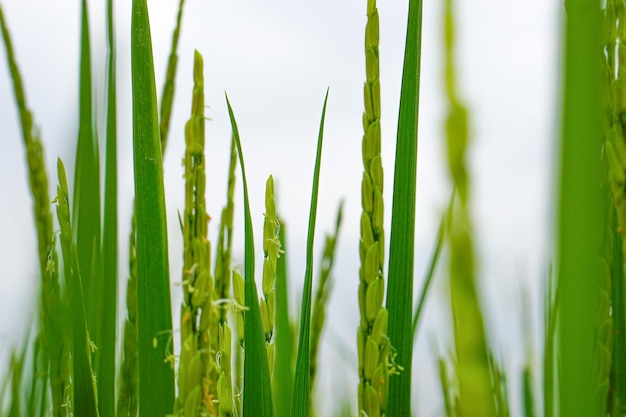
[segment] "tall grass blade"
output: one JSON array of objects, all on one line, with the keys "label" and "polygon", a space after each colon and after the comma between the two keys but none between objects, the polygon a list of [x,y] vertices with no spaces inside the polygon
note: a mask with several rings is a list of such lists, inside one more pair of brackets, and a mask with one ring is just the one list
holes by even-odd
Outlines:
[{"label": "tall grass blade", "polygon": [[243,417],[270,417],[274,416],[272,401],[272,395],[267,356],[259,306],[257,288],[254,279],[254,243],[252,222],[251,218],[244,161],[238,129],[234,114],[227,96],[226,97],[229,115],[234,138],[236,142],[242,174],[244,198],[245,232],[245,280],[244,284],[245,298],[245,304],[248,309],[245,313],[245,344],[243,394]]},{"label": "tall grass blade", "polygon": [[13,83],[14,95],[18,108],[27,160],[29,181],[33,200],[33,211],[37,233],[39,266],[42,280],[40,307],[41,311],[40,322],[40,331],[42,335],[42,350],[45,357],[42,370],[49,375],[54,417],[61,417],[64,413],[63,405],[69,385],[69,375],[63,371],[68,351],[62,323],[62,306],[58,278],[57,253],[53,241],[53,225],[43,145],[40,140],[39,133],[34,124],[34,118],[27,105],[22,79],[16,61],[10,36],[1,6],[0,8],[0,25],[6,50],[8,64]]},{"label": "tall grass blade", "polygon": [[312,292],[313,260],[313,249],[316,218],[320,171],[325,117],[329,91],[327,89],[323,107],[319,130],[316,158],[314,171],[308,229],[305,278],[300,319],[300,331],[298,341],[298,349],[295,372],[291,412],[292,416],[309,417],[309,403],[310,381],[309,372],[310,350],[310,339]]},{"label": "tall grass blade", "polygon": [[389,398],[395,399],[389,402],[387,415],[392,416],[409,416],[411,412],[411,374],[413,345],[412,324],[412,306],[414,259],[415,205],[417,165],[417,143],[419,99],[422,22],[422,0],[409,0],[408,18],[397,134],[389,257],[388,281],[386,305],[389,313],[389,323],[388,334],[391,344],[397,351],[396,362],[406,370],[389,380]]},{"label": "tall grass blade", "polygon": [[169,269],[161,145],[159,132],[155,81],[150,29],[146,0],[134,0],[132,4],[131,37],[132,94],[133,98],[133,137],[137,231],[137,314],[139,393],[139,417],[165,416],[173,411],[174,397],[174,374],[171,365],[165,361],[170,353],[172,330],[171,301],[169,287]]},{"label": "tall grass blade", "polygon": [[558,175],[557,226],[557,282],[560,299],[557,335],[560,366],[559,401],[559,414],[565,416],[593,416],[593,411],[595,346],[599,328],[598,317],[601,271],[601,259],[598,255],[602,247],[603,232],[607,227],[603,212],[604,192],[601,186],[603,170],[601,166],[602,143],[601,106],[601,59],[602,41],[600,31],[601,14],[599,1],[571,0],[566,2],[567,12],[565,23],[561,140],[560,145],[560,167]]},{"label": "tall grass blade", "polygon": [[103,233],[102,252],[102,280],[100,325],[100,332],[101,339],[98,348],[99,359],[97,363],[98,386],[100,413],[101,417],[115,417],[116,335],[117,322],[118,252],[117,174],[117,172],[116,66],[115,31],[113,8],[113,0],[107,0],[107,33],[108,51],[107,74],[106,150]]},{"label": "tall grass blade", "polygon": [[58,179],[57,196],[55,200],[57,204],[57,215],[61,231],[60,238],[63,256],[64,273],[69,290],[70,309],[72,358],[73,370],[73,414],[77,416],[98,417],[96,383],[91,365],[92,343],[89,339],[86,320],[85,299],[83,290],[79,264],[78,251],[73,235],[71,223],[69,194],[65,169],[61,159],[58,159]]},{"label": "tall grass blade", "polygon": [[[96,345],[100,347],[100,338],[101,286],[101,265],[100,260],[101,248],[101,202],[99,166],[100,162],[97,138],[94,133],[91,58],[88,13],[86,0],[82,0],[82,8],[80,68],[79,103],[79,128],[76,152],[73,204],[73,228],[77,246],[81,275],[83,279],[86,300],[87,316],[87,325],[90,330],[90,337]],[[99,356],[96,356],[96,368],[98,370]]]},{"label": "tall grass blade", "polygon": [[290,322],[289,298],[287,268],[288,247],[286,240],[286,226],[279,216],[280,226],[279,237],[284,253],[278,258],[276,278],[276,310],[275,359],[272,386],[276,417],[290,417],[294,379],[294,355],[293,342],[294,338]]}]

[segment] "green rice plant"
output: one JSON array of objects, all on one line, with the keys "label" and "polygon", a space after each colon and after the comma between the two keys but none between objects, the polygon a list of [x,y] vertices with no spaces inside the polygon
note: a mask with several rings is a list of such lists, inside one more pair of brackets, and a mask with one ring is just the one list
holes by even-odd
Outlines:
[{"label": "green rice plant", "polygon": [[[0,20],[25,143],[38,238],[38,261],[43,283],[37,332],[13,358],[0,392],[1,412],[12,416],[267,416],[307,416],[318,410],[310,395],[321,361],[317,360],[331,279],[342,206],[322,258],[319,287],[313,300],[313,253],[327,92],[320,122],[309,218],[302,308],[298,317],[290,317],[284,229],[276,210],[273,175],[266,183],[261,298],[257,290],[252,219],[241,140],[231,103],[226,99],[232,130],[226,204],[221,214],[213,269],[208,231],[202,56],[195,52],[191,119],[185,127],[185,208],[180,220],[183,237],[183,302],[180,320],[181,352],[174,352],[162,160],[169,133],[184,0],[180,0],[161,105],[157,106],[147,2],[133,1],[131,41],[135,199],[131,236],[122,358],[117,358],[115,345],[117,282],[117,135],[113,0],[107,0],[107,35],[106,153],[103,202],[100,188],[100,159],[93,99],[90,43],[86,0],[81,0],[80,119],[72,213],[63,163],[58,166],[57,210],[60,234],[55,234],[50,209],[42,146],[28,107],[1,8]],[[446,416],[511,416],[507,368],[493,358],[478,296],[470,204],[469,173],[465,162],[469,138],[467,111],[457,94],[453,49],[452,1],[446,1],[446,95],[448,100],[447,155],[456,200],[443,217],[418,305],[413,305],[414,246],[422,2],[410,0],[397,139],[387,289],[384,284],[385,250],[380,118],[379,17],[375,0],[368,0],[365,45],[366,79],[364,88],[362,200],[358,307],[360,317],[356,353],[340,348],[360,377],[355,410],[346,396],[337,415],[411,416],[412,353],[427,294],[446,238],[448,242],[455,349],[451,359],[439,359],[439,374]],[[543,404],[544,416],[618,416],[624,403],[624,306],[623,235],[625,159],[622,70],[626,9],[624,0],[607,0],[602,13],[606,25],[601,31],[601,3],[570,0],[567,4],[563,134],[558,223],[558,251],[545,302],[544,398],[534,397],[532,360],[529,352],[521,378],[523,415],[535,416],[535,402]],[[242,275],[233,268],[234,183],[238,156],[243,180],[245,256]],[[590,81],[604,70],[604,85]],[[290,324],[299,321],[297,345]],[[56,238],[64,252],[62,261],[57,260]],[[606,177],[613,193],[613,206],[608,198]],[[604,97],[605,119],[600,113]]]},{"label": "green rice plant", "polygon": [[69,308],[69,312],[71,319],[71,353],[73,369],[73,402],[72,413],[88,417],[98,417],[96,382],[93,375],[91,360],[93,344],[89,337],[87,329],[87,319],[85,307],[85,299],[80,271],[78,249],[73,237],[70,213],[69,195],[65,168],[60,158],[57,167],[59,183],[57,189],[57,196],[54,201],[57,205],[57,216],[61,230],[60,241],[63,255],[64,273],[69,289],[69,296],[72,301]]},{"label": "green rice plant", "polygon": [[[226,96],[227,105],[234,138],[236,142],[242,174],[244,197],[245,231],[245,276],[244,289],[246,310],[244,323],[245,329],[245,345],[243,395],[243,405],[242,409],[243,417],[252,416],[269,417],[273,416],[272,396],[267,358],[267,352],[265,346],[259,306],[257,302],[258,296],[254,275],[254,243],[252,223],[251,219],[244,162],[237,124],[228,97]],[[235,287],[239,286],[235,282]]]},{"label": "green rice plant", "polygon": [[215,386],[216,381],[211,381],[209,374],[215,366],[214,357],[210,353],[210,338],[216,336],[209,333],[212,311],[212,297],[214,282],[211,272],[210,257],[211,249],[208,237],[208,215],[206,209],[205,191],[206,179],[204,150],[205,146],[204,121],[204,85],[202,56],[196,51],[194,55],[194,84],[192,100],[192,114],[185,127],[186,150],[183,163],[185,170],[185,206],[183,218],[184,257],[182,278],[184,295],[181,310],[181,349],[178,376],[178,397],[174,411],[185,416],[215,415],[212,397],[216,395]]},{"label": "green rice plant", "polygon": [[317,206],[324,127],[329,90],[327,90],[323,106],[319,130],[313,179],[307,238],[306,261],[306,266],[302,299],[302,306],[300,316],[300,323],[296,364],[294,380],[294,386],[291,410],[291,414],[305,417],[309,417],[310,374],[309,376],[311,315],[312,293],[313,259],[313,252],[314,236],[317,213]]},{"label": "green rice plant", "polygon": [[452,0],[447,0],[444,14],[445,46],[445,84],[448,103],[448,114],[445,125],[447,154],[449,171],[458,199],[451,217],[451,223],[448,230],[448,239],[450,250],[450,285],[456,355],[456,373],[459,384],[458,416],[475,416],[494,417],[498,415],[493,393],[494,389],[490,372],[489,353],[481,307],[477,296],[473,243],[471,233],[471,220],[469,210],[469,179],[465,160],[468,143],[468,112],[457,96],[453,50],[454,42]]},{"label": "green rice plant", "polygon": [[411,377],[413,346],[413,339],[411,329],[414,259],[415,208],[417,165],[418,118],[420,85],[422,22],[422,0],[410,0],[409,5],[398,122],[394,176],[394,182],[390,239],[388,281],[386,304],[389,314],[389,323],[388,336],[397,356],[394,359],[404,371],[389,381],[389,398],[394,398],[389,403],[388,416],[408,416],[411,412]]},{"label": "green rice plant", "polygon": [[115,30],[113,14],[113,0],[107,0],[107,40],[108,44],[107,81],[106,150],[102,253],[102,295],[101,314],[104,319],[100,320],[100,331],[101,342],[99,347],[98,376],[99,409],[101,417],[115,417],[115,411],[116,340],[117,326],[118,261],[117,174],[117,114],[116,91],[116,55],[114,34]]},{"label": "green rice plant", "polygon": [[366,79],[364,90],[365,111],[363,115],[364,134],[362,143],[363,161],[361,236],[359,247],[360,262],[358,295],[360,316],[360,323],[357,333],[358,361],[359,367],[358,411],[372,417],[384,416],[386,407],[389,375],[389,353],[391,348],[387,334],[388,313],[383,305],[383,299],[385,287],[383,274],[385,253],[383,221],[384,217],[383,186],[384,185],[381,152],[379,56],[379,16],[375,0],[369,0],[367,7],[367,23],[365,33]]},{"label": "green rice plant", "polygon": [[63,416],[63,405],[69,388],[68,359],[69,352],[62,323],[63,309],[59,284],[57,254],[54,242],[52,216],[49,204],[50,199],[43,147],[33,116],[27,105],[22,79],[17,65],[9,32],[1,6],[0,7],[0,23],[14,90],[14,94],[19,113],[23,139],[26,151],[30,187],[33,199],[34,219],[37,231],[39,268],[42,280],[40,306],[40,323],[42,338],[42,349],[44,358],[41,370],[50,376],[50,387],[53,406],[53,416],[58,417]]},{"label": "green rice plant", "polygon": [[277,218],[276,209],[274,198],[274,183],[273,178],[271,175],[266,182],[265,205],[266,211],[264,217],[263,240],[263,249],[264,255],[263,264],[262,287],[263,297],[259,301],[262,321],[267,348],[268,360],[270,374],[273,373],[274,353],[275,345],[273,339],[275,316],[275,284],[277,265],[277,261],[281,252],[281,246],[279,238],[279,222]]},{"label": "green rice plant", "polygon": [[131,34],[132,88],[133,96],[133,137],[135,184],[135,203],[137,223],[137,312],[139,395],[139,417],[165,415],[172,412],[174,403],[174,380],[172,366],[163,360],[170,354],[166,351],[172,334],[172,322],[170,305],[168,252],[162,164],[162,153],[159,131],[150,29],[146,0],[134,0],[132,9]]}]

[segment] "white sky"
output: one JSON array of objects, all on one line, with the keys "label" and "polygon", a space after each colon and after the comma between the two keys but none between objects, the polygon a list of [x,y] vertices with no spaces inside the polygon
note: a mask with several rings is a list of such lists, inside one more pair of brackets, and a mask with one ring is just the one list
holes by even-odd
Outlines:
[{"label": "white sky", "polygon": [[[194,47],[204,55],[207,114],[208,209],[216,220],[224,203],[230,131],[224,96],[227,90],[238,121],[246,162],[257,241],[261,237],[264,182],[269,174],[275,175],[279,211],[287,221],[290,270],[294,295],[300,291],[304,268],[304,256],[311,183],[317,133],[325,89],[330,86],[322,167],[317,235],[317,255],[325,233],[332,229],[337,204],[342,197],[346,200],[326,336],[338,336],[353,348],[357,324],[358,238],[360,208],[362,84],[364,80],[363,40],[366,0],[321,0],[306,4],[285,0],[185,1],[174,112],[165,165],[174,304],[179,302],[180,241],[177,214],[183,203],[181,159],[184,147],[183,126],[189,115]],[[470,109],[472,194],[479,265],[491,337],[511,376],[510,391],[517,404],[519,390],[518,373],[523,360],[520,291],[528,288],[533,298],[532,318],[537,339],[541,321],[541,287],[551,255],[553,164],[558,118],[556,100],[558,65],[559,3],[542,0],[457,1],[457,53],[461,95]],[[61,155],[71,173],[77,128],[80,1],[2,0],[26,89],[27,100],[42,133],[52,186],[56,158]],[[4,151],[0,153],[0,287],[0,350],[5,358],[8,347],[18,343],[32,312],[38,284],[35,237],[22,142],[3,46],[0,53],[0,118]],[[425,1],[424,10],[416,237],[416,288],[420,287],[432,248],[440,215],[450,194],[443,152],[442,122],[444,115],[442,80],[442,1]],[[393,165],[398,104],[408,1],[379,1],[381,25],[381,65],[383,148],[387,226],[390,222]],[[436,416],[442,412],[438,384],[434,377],[435,342],[443,353],[450,351],[448,327],[445,269],[443,263],[424,315],[414,358],[414,405],[421,416]],[[117,2],[120,240],[120,278],[126,277],[126,251],[133,189],[129,49],[130,1]],[[160,96],[178,0],[149,1],[157,82]],[[356,391],[356,365],[340,361],[336,344],[327,339],[322,353],[328,366],[319,381],[336,405],[348,390]],[[105,72],[104,0],[89,1],[95,84],[103,98]],[[238,182],[235,252],[239,263],[243,263],[243,233],[241,188]],[[210,231],[212,240],[217,236],[215,220]]]}]

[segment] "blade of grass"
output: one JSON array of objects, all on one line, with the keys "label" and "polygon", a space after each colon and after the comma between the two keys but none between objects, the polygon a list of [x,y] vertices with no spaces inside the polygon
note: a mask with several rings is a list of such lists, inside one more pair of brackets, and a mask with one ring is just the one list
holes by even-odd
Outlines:
[{"label": "blade of grass", "polygon": [[[73,229],[77,246],[81,275],[84,281],[87,313],[87,325],[90,330],[90,337],[96,345],[100,347],[101,293],[101,264],[100,260],[101,252],[101,203],[99,161],[99,147],[93,127],[92,77],[89,27],[87,3],[83,0],[82,7],[80,68],[79,103],[79,127],[75,166],[73,205]],[[97,354],[95,358],[95,369],[99,369],[100,358]]]},{"label": "blade of grass", "polygon": [[108,76],[107,91],[105,186],[102,255],[102,288],[101,295],[100,333],[101,339],[98,348],[99,357],[97,373],[100,413],[101,417],[115,417],[115,393],[116,347],[118,260],[117,177],[117,135],[116,102],[116,58],[113,4],[113,0],[107,0],[107,25],[108,57],[107,70]]},{"label": "blade of grass", "polygon": [[289,417],[290,415],[294,380],[294,372],[293,365],[294,361],[292,329],[290,323],[288,282],[286,258],[288,254],[286,239],[285,223],[279,218],[280,224],[279,233],[279,237],[282,247],[285,252],[279,257],[277,262],[276,285],[276,306],[275,359],[272,383],[274,405],[276,417]]},{"label": "blade of grass", "polygon": [[294,383],[291,412],[292,416],[309,417],[309,403],[310,381],[309,373],[311,312],[312,296],[313,256],[313,250],[315,226],[316,221],[320,171],[325,117],[329,91],[327,90],[324,102],[320,124],[313,180],[307,239],[306,263],[305,278],[300,319],[300,329]]},{"label": "blade of grass", "polygon": [[601,59],[602,41],[600,31],[600,1],[570,0],[566,2],[567,15],[565,20],[560,155],[560,166],[558,175],[557,226],[556,252],[557,256],[557,281],[560,294],[560,304],[558,324],[558,357],[560,362],[559,405],[559,416],[591,416],[594,387],[593,361],[598,327],[597,318],[601,273],[599,252],[602,246],[602,233],[606,226],[603,222],[603,189],[597,185],[602,183],[601,157],[602,152],[601,97]]},{"label": "blade of grass", "polygon": [[69,289],[69,304],[70,304],[73,376],[73,412],[75,416],[98,417],[96,385],[91,363],[92,344],[89,339],[86,321],[85,299],[82,286],[77,246],[73,237],[71,222],[69,194],[65,169],[60,157],[58,163],[58,179],[57,196],[55,200],[57,204],[57,215],[61,231],[60,238],[63,256],[65,278]]},{"label": "blade of grass", "polygon": [[132,4],[131,37],[132,94],[133,98],[133,137],[137,231],[137,314],[139,393],[139,417],[164,416],[173,412],[174,396],[174,375],[172,367],[164,361],[169,354],[166,350],[170,344],[172,328],[171,303],[169,287],[169,269],[161,145],[159,132],[156,93],[150,27],[146,0],[134,0]]},{"label": "blade of grass", "polygon": [[413,343],[411,325],[414,261],[415,205],[417,165],[417,145],[422,24],[422,0],[409,0],[408,18],[397,134],[389,257],[388,281],[386,305],[389,313],[389,323],[388,334],[391,344],[397,351],[396,362],[406,370],[389,380],[389,398],[395,399],[389,402],[387,415],[392,416],[408,416],[411,412],[411,374]]},{"label": "blade of grass", "polygon": [[240,139],[237,125],[231,105],[226,94],[228,110],[234,138],[236,142],[242,174],[244,198],[245,232],[245,280],[244,284],[246,312],[244,325],[245,343],[243,395],[243,417],[273,417],[272,395],[267,356],[258,300],[258,294],[256,284],[254,280],[254,245],[253,230],[250,212],[246,174]]}]

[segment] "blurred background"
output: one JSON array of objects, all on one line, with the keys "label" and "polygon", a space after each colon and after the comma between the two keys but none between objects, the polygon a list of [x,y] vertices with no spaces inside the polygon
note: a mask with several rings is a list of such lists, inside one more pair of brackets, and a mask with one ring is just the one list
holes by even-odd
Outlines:
[{"label": "blurred background", "polygon": [[[181,159],[184,152],[183,126],[190,114],[193,52],[196,48],[204,55],[206,104],[207,194],[208,211],[216,220],[225,201],[230,129],[224,97],[227,91],[238,121],[246,163],[257,246],[260,255],[265,181],[271,173],[275,178],[277,206],[286,223],[291,297],[299,312],[315,147],[325,90],[330,87],[323,152],[316,243],[316,259],[320,258],[325,233],[331,233],[339,200],[345,199],[343,226],[340,235],[318,381],[321,409],[329,412],[347,396],[356,398],[356,349],[359,222],[364,65],[365,0],[321,0],[306,3],[283,0],[252,1],[186,0],[179,49],[179,64],[170,136],[164,160],[169,229],[171,277],[175,328],[179,309],[182,243],[177,214],[184,204]],[[471,195],[481,294],[490,339],[508,374],[514,412],[519,406],[519,377],[524,359],[526,338],[531,337],[537,369],[541,359],[543,290],[552,254],[556,132],[559,122],[558,102],[562,3],[541,0],[457,1],[456,52],[460,94],[470,111],[471,145]],[[1,0],[25,84],[26,96],[44,142],[52,197],[55,193],[57,156],[73,171],[78,123],[78,71],[80,28],[80,0]],[[36,243],[23,144],[4,49],[0,47],[0,126],[2,133],[0,169],[0,370],[7,363],[11,348],[20,343],[35,314],[39,279],[36,258]],[[415,289],[417,297],[431,256],[439,221],[451,193],[443,144],[442,125],[445,114],[442,75],[442,1],[424,1],[415,255]],[[436,371],[436,356],[452,351],[445,250],[422,318],[415,348],[413,376],[415,410],[424,417],[443,414]],[[390,225],[396,129],[408,1],[379,2],[383,146],[382,152],[385,175],[386,227]],[[130,1],[116,3],[119,178],[120,287],[124,292],[127,273],[127,252],[133,194],[130,53]],[[151,1],[149,5],[158,95],[162,88],[178,4],[176,0]],[[106,48],[105,0],[88,1],[99,132],[103,132]],[[243,266],[243,219],[240,174],[237,170],[234,262]],[[531,319],[532,333],[526,336],[522,329],[523,318]],[[122,292],[118,315],[120,320],[126,315]],[[211,222],[210,240],[217,237],[217,221]]]}]

